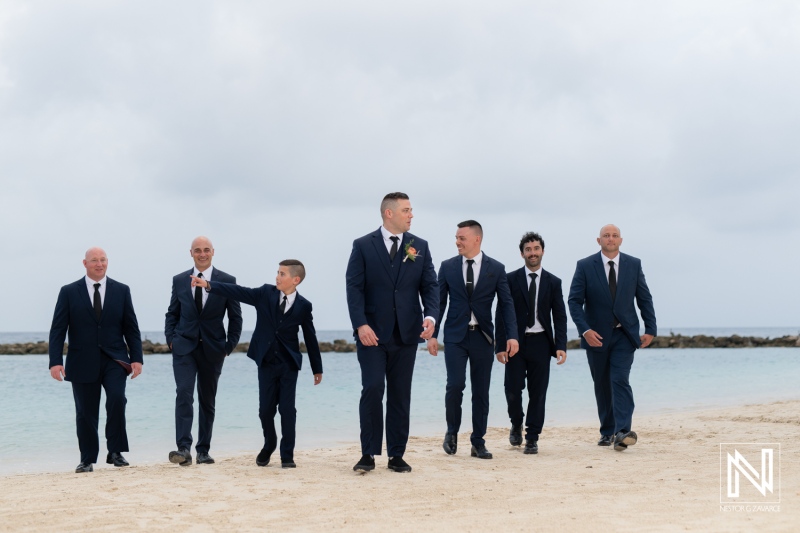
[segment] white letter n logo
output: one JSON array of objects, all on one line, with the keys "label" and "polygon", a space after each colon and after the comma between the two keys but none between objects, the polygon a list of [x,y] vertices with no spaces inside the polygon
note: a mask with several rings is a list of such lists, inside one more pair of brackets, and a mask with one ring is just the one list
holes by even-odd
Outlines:
[{"label": "white letter n logo", "polygon": [[767,489],[773,494],[773,449],[765,449],[761,448],[761,473],[760,475],[746,459],[740,454],[738,450],[734,449],[734,456],[727,452],[727,494],[729,498],[739,498],[739,477],[740,473],[747,478],[754,487],[765,497]]}]

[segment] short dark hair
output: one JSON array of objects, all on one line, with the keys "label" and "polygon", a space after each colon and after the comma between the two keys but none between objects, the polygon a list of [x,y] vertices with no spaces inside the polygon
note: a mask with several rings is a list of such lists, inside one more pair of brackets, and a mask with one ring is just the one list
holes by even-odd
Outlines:
[{"label": "short dark hair", "polygon": [[280,262],[279,265],[288,267],[288,269],[292,277],[300,277],[301,283],[304,279],[306,274],[304,265],[301,261],[294,259],[287,259]]},{"label": "short dark hair", "polygon": [[473,228],[479,236],[483,237],[483,232],[482,227],[480,223],[474,220],[467,220],[462,222],[457,225],[458,228],[464,228],[466,227]]},{"label": "short dark hair", "polygon": [[520,252],[523,253],[524,251],[524,247],[526,243],[538,241],[544,251],[545,247],[545,243],[542,237],[538,233],[532,232],[526,232],[522,237],[519,246]]},{"label": "short dark hair", "polygon": [[388,193],[383,199],[381,203],[381,215],[383,216],[385,210],[394,207],[398,200],[409,200],[409,196],[407,194],[400,192],[394,192],[392,193]]}]

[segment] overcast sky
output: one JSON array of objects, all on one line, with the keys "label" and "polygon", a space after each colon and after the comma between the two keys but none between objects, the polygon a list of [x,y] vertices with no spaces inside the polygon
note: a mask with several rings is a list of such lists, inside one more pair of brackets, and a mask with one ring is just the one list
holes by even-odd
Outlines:
[{"label": "overcast sky", "polygon": [[[2,241],[0,331],[47,331],[60,286],[84,276],[83,251],[102,245],[109,254],[109,276],[130,285],[142,330],[162,330],[173,275],[191,267],[190,244],[195,235],[209,235],[217,252],[213,263],[249,287],[272,281],[280,259],[297,257],[306,263],[309,276],[299,289],[314,305],[317,329],[348,329],[344,274],[352,240],[380,226],[379,203],[385,193],[398,190],[410,194],[415,215],[411,231],[429,240],[435,264],[455,254],[455,223],[473,217],[485,226],[484,251],[513,270],[523,265],[516,246],[523,231],[538,230],[545,238],[544,267],[563,279],[565,298],[577,260],[600,250],[595,240],[601,226],[611,221],[622,228],[623,251],[641,258],[654,301],[661,334],[673,327],[799,326],[800,199],[800,68],[800,5],[795,1],[459,1],[129,2],[30,2],[3,0],[0,4],[0,232]],[[254,312],[246,309],[245,330],[254,327]]]}]

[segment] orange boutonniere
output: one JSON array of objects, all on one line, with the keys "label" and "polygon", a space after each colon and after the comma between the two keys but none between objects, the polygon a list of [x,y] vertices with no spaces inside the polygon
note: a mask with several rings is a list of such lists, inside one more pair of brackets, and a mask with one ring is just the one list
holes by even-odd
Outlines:
[{"label": "orange boutonniere", "polygon": [[405,245],[404,249],[405,255],[403,259],[403,263],[404,262],[409,259],[414,262],[419,255],[416,250],[412,245],[413,241],[412,238],[410,242]]}]

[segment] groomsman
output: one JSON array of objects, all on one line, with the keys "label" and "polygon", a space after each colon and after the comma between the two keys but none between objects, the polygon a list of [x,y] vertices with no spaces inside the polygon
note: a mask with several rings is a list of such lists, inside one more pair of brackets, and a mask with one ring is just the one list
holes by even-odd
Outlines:
[{"label": "groomsman", "polygon": [[[600,425],[600,446],[612,446],[621,452],[637,442],[638,436],[631,428],[634,403],[629,377],[635,350],[649,346],[657,332],[656,318],[651,295],[639,259],[619,252],[622,241],[621,232],[617,226],[610,224],[602,227],[597,241],[601,248],[600,252],[578,261],[568,300],[571,317],[581,335],[581,347],[585,349],[593,381]],[[645,335],[639,336],[639,320],[633,303],[638,304],[645,327]]]},{"label": "groomsman", "polygon": [[[66,380],[71,382],[76,410],[76,423],[80,454],[80,461],[75,473],[92,472],[99,453],[98,423],[101,388],[105,391],[107,420],[105,430],[108,451],[106,462],[117,467],[129,466],[122,453],[129,451],[125,414],[126,401],[125,392],[127,375],[136,378],[142,371],[143,358],[141,337],[128,286],[106,277],[108,259],[103,249],[95,247],[88,250],[83,261],[86,276],[61,288],[55,308],[49,339],[49,364],[51,377],[59,381]],[[69,338],[66,366],[62,355],[67,334]]]},{"label": "groomsman", "polygon": [[[546,394],[549,383],[551,356],[560,365],[566,361],[567,319],[560,279],[541,267],[545,244],[543,238],[537,233],[530,232],[523,235],[519,247],[525,266],[508,274],[508,280],[515,308],[517,329],[520,337],[520,349],[517,355],[500,351],[502,337],[498,333],[498,348],[497,359],[505,365],[505,391],[511,425],[509,441],[512,446],[522,445],[522,425],[524,416],[526,429],[524,454],[537,454],[539,437],[542,431],[545,417]],[[527,415],[522,409],[522,399],[527,379],[528,394]],[[498,313],[497,322],[500,333],[503,319]]]},{"label": "groomsman", "polygon": [[408,438],[411,384],[418,343],[432,337],[439,312],[437,279],[427,241],[408,233],[413,215],[408,195],[398,192],[386,195],[381,203],[382,224],[379,229],[354,241],[346,272],[347,301],[361,369],[362,389],[359,408],[362,456],[354,467],[354,471],[369,471],[375,468],[374,455],[381,455],[383,431],[383,396],[386,389],[386,432],[388,468],[396,472],[410,472],[411,468],[403,459]]},{"label": "groomsman", "polygon": [[[193,289],[191,276],[228,283],[235,283],[234,277],[212,266],[214,251],[213,245],[207,237],[199,236],[193,240],[190,251],[195,267],[173,277],[171,298],[165,320],[165,332],[166,340],[173,352],[173,370],[176,387],[175,418],[177,450],[169,452],[169,461],[185,467],[192,464],[191,448],[193,440],[192,434],[194,391],[196,385],[199,404],[199,432],[196,446],[197,464],[211,464],[215,462],[209,453],[215,415],[215,400],[218,382],[225,359],[238,344],[242,328],[242,317],[239,303],[235,300],[217,295],[210,295],[198,287]],[[226,333],[223,320],[227,312],[228,328]]]},{"label": "groomsman", "polygon": [[447,428],[443,444],[444,451],[451,456],[457,449],[457,435],[461,424],[463,391],[466,385],[466,368],[469,361],[472,393],[472,413],[471,456],[489,460],[493,456],[486,448],[484,439],[489,411],[489,391],[492,367],[494,360],[494,326],[492,320],[492,305],[496,295],[498,300],[497,313],[503,314],[506,330],[501,336],[508,340],[503,343],[503,350],[512,357],[518,350],[518,336],[513,304],[506,278],[504,265],[484,254],[481,250],[483,235],[482,227],[477,221],[468,220],[457,224],[456,243],[458,255],[442,262],[438,273],[439,295],[439,314],[434,335],[427,343],[429,354],[436,356],[438,351],[438,330],[444,316],[449,296],[450,306],[444,326],[445,360],[447,377],[445,400]]}]

